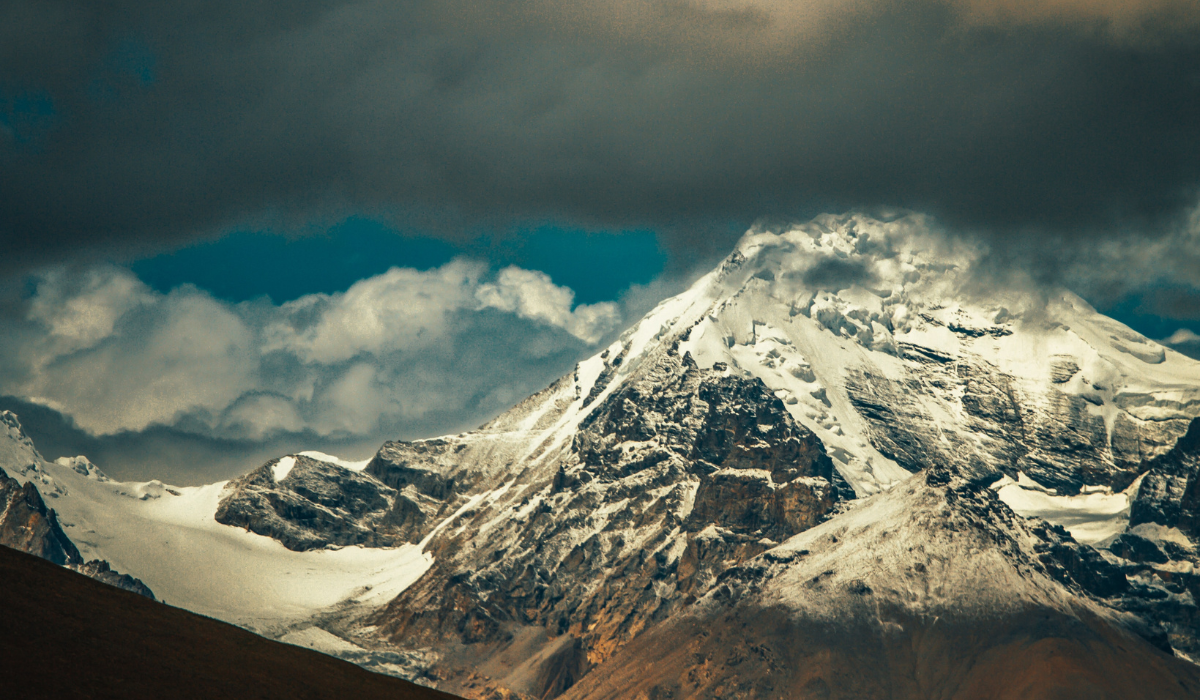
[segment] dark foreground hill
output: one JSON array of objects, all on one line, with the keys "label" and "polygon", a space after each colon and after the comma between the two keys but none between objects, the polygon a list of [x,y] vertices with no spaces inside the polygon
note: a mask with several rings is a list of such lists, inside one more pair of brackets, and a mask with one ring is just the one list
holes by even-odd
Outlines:
[{"label": "dark foreground hill", "polygon": [[186,612],[95,581],[28,554],[0,546],[0,698],[174,698],[340,698],[406,700],[452,700],[454,696],[367,671],[346,662],[302,648],[268,640],[228,624]]}]

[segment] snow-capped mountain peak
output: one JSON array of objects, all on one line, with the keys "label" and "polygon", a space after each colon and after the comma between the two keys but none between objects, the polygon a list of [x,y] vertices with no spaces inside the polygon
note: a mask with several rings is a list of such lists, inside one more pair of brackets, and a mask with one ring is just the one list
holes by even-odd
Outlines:
[{"label": "snow-capped mountain peak", "polygon": [[[78,460],[47,464],[17,438],[10,452],[60,489],[63,520],[83,533],[80,544],[144,578],[165,597],[257,629],[368,659],[388,658],[392,672],[432,672],[458,690],[504,687],[538,697],[555,697],[594,668],[610,662],[644,631],[707,613],[727,579],[770,568],[769,594],[799,610],[817,610],[835,582],[839,600],[855,609],[892,574],[869,574],[875,552],[846,541],[847,532],[862,532],[889,554],[892,573],[905,571],[907,548],[926,548],[914,581],[969,592],[973,578],[954,569],[977,561],[1006,577],[1033,577],[1034,588],[993,586],[983,607],[959,606],[966,622],[980,610],[1049,610],[1062,621],[1103,613],[1096,625],[1169,625],[1176,649],[1200,650],[1196,630],[1156,610],[1192,610],[1195,504],[1197,449],[1184,437],[1200,412],[1200,364],[1140,336],[1067,291],[983,285],[979,250],[943,241],[920,216],[882,221],[850,214],[780,228],[751,230],[717,268],[656,308],[574,371],[473,432],[409,442],[389,442],[367,463],[350,463],[313,451],[284,456],[230,482],[191,488],[110,482]],[[903,617],[928,613],[899,587],[886,600]],[[181,554],[213,580],[176,570]],[[1173,607],[1141,608],[1145,596],[1167,597]],[[1138,632],[1163,649],[1165,636]],[[938,606],[954,608],[954,596],[941,595]]]}]

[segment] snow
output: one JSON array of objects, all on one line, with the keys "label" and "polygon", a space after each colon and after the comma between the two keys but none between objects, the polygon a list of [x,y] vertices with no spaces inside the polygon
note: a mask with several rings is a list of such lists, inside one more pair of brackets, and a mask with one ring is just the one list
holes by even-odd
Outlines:
[{"label": "snow", "polygon": [[1141,482],[1140,478],[1123,492],[1113,493],[1110,489],[1092,487],[1075,496],[1060,496],[1038,484],[1023,473],[1018,473],[1019,480],[1015,482],[1007,477],[993,485],[1001,499],[1016,512],[1025,517],[1038,517],[1062,526],[1079,542],[1085,544],[1097,544],[1125,531],[1128,525],[1131,502]]},{"label": "snow", "polygon": [[293,630],[280,637],[279,641],[336,656],[345,653],[365,653],[366,650],[318,627],[308,627],[303,629]]},{"label": "snow", "polygon": [[365,605],[381,605],[400,593],[432,566],[433,557],[422,551],[424,543],[388,549],[353,547],[304,552],[290,551],[275,540],[215,522],[214,515],[226,482],[196,487],[168,487],[157,482],[135,484],[91,479],[64,465],[44,464],[43,468],[70,492],[71,498],[59,498],[54,504],[66,531],[85,557],[107,559],[114,568],[142,579],[164,602],[269,634],[345,601]]},{"label": "snow", "polygon": [[30,439],[23,433],[17,416],[9,411],[0,411],[0,468],[10,477],[24,483],[33,478],[43,460]]},{"label": "snow", "polygon": [[[1021,391],[1033,397],[1055,390],[1087,398],[1087,412],[1101,416],[1110,431],[1121,410],[1146,421],[1185,417],[1200,413],[1200,364],[1172,352],[1152,365],[1128,351],[1154,355],[1157,345],[1097,312],[1076,295],[1063,291],[1047,298],[1019,290],[995,289],[980,295],[972,266],[981,252],[966,246],[951,247],[926,234],[919,216],[885,223],[860,216],[826,217],[781,232],[749,231],[728,259],[682,294],[663,301],[608,348],[576,365],[573,400],[543,432],[531,429],[563,397],[548,395],[510,435],[526,447],[516,450],[516,462],[551,462],[565,450],[581,422],[656,353],[677,339],[679,353],[690,353],[701,368],[725,362],[730,370],[758,378],[782,400],[792,417],[821,438],[839,471],[860,496],[888,490],[903,482],[910,474],[871,445],[869,426],[850,400],[845,384],[850,371],[903,383],[912,380],[914,361],[902,359],[898,343],[914,343],[954,358],[970,356],[991,363]],[[970,420],[955,396],[930,390],[914,396],[918,409],[938,425],[968,435]],[[811,269],[832,258],[861,264],[872,280],[840,288],[815,288],[803,282]],[[1081,368],[1066,384],[1052,385],[1049,372],[1055,358],[1068,358]],[[622,351],[626,356],[596,400],[583,403],[608,363]],[[982,329],[974,338],[950,328]],[[1060,512],[1080,511],[1078,504]]]},{"label": "snow", "polygon": [[77,456],[75,457],[59,457],[54,461],[58,464],[75,469],[79,473],[90,476],[101,481],[105,481],[109,478],[93,464],[88,459],[86,456]]},{"label": "snow", "polygon": [[[867,424],[849,400],[845,385],[849,371],[902,382],[912,379],[913,361],[900,358],[898,342],[925,346],[953,358],[972,356],[992,364],[1025,395],[1036,396],[1058,391],[1086,398],[1088,412],[1102,417],[1109,432],[1122,409],[1138,419],[1156,421],[1200,415],[1200,364],[1177,353],[1162,354],[1160,346],[1096,311],[1076,295],[1062,290],[1046,298],[1021,289],[995,288],[982,295],[972,267],[981,252],[966,246],[951,248],[924,234],[925,226],[918,216],[885,223],[858,216],[826,216],[784,231],[749,231],[723,266],[734,271],[706,276],[689,291],[690,299],[712,299],[709,310],[679,349],[693,354],[701,368],[720,361],[762,380],[783,402],[793,417],[820,437],[841,473],[861,496],[886,490],[903,481],[909,474],[872,447]],[[1122,496],[1097,497],[1041,508],[1047,515],[1067,517],[1080,531],[1115,527]],[[921,411],[936,424],[969,436],[969,420],[955,396],[928,391],[914,397]],[[806,284],[808,273],[824,261],[837,259],[860,264],[872,281],[820,288]],[[1051,363],[1060,358],[1074,362],[1080,369],[1065,384],[1051,384]],[[976,329],[974,336],[950,328]],[[746,261],[733,266],[738,254]]]},{"label": "snow", "polygon": [[609,358],[617,356],[621,352],[622,348],[620,341],[612,343],[603,353],[597,354],[579,363],[577,367],[577,390],[581,396],[586,397],[590,392],[605,366],[605,352]]},{"label": "snow", "polygon": [[[933,616],[952,611],[959,615],[973,610],[988,616],[1025,608],[1031,602],[1062,609],[1074,596],[1060,584],[1042,576],[1030,576],[1019,570],[1005,553],[990,540],[991,535],[959,520],[963,517],[946,505],[945,497],[916,479],[891,490],[862,500],[849,511],[793,537],[771,551],[776,557],[791,555],[794,559],[777,575],[764,582],[761,594],[767,607],[776,604],[813,618],[840,622],[855,610],[861,610],[863,597],[852,593],[855,586],[867,585],[872,591],[871,605],[899,607],[917,615]],[[1032,541],[1020,540],[1027,552],[1032,550]]]},{"label": "snow", "polygon": [[272,466],[272,475],[275,482],[279,482],[286,478],[295,464],[295,457],[291,456],[287,456],[279,459]]},{"label": "snow", "polygon": [[[299,455],[340,466],[355,472],[362,472],[371,461],[370,457],[369,459],[358,461],[350,461],[318,451],[305,451],[298,453]],[[276,481],[280,480],[277,477]]]}]

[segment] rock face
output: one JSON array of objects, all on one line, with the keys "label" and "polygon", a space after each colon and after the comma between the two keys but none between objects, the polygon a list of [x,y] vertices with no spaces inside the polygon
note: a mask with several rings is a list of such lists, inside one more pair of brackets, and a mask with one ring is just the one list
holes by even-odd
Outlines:
[{"label": "rock face", "polygon": [[[729,570],[715,589],[678,615],[629,644],[611,662],[588,674],[562,697],[574,699],[638,698],[1196,698],[1200,694],[1200,668],[1157,650],[1108,611],[1092,584],[1110,577],[1086,563],[1096,558],[1090,548],[1081,548],[1043,522],[1026,521],[1009,510],[990,489],[945,472],[935,472],[875,497],[844,514]],[[1071,566],[1061,566],[1061,553],[1091,551]]]},{"label": "rock face", "polygon": [[367,466],[365,472],[390,487],[399,491],[410,490],[430,498],[443,501],[454,493],[454,479],[444,476],[439,466],[453,461],[454,455],[462,447],[448,440],[434,439],[412,443],[388,441],[379,451]]},{"label": "rock face", "polygon": [[22,483],[8,476],[0,468],[0,545],[28,553],[68,568],[98,581],[154,599],[154,593],[139,579],[112,570],[106,561],[92,560],[85,563],[78,549],[63,530],[55,511],[47,507],[33,481]]},{"label": "rock face", "polygon": [[[690,357],[668,348],[637,378],[602,399],[579,426],[556,468],[530,483],[504,507],[463,513],[466,526],[438,539],[436,575],[427,575],[376,616],[378,625],[394,640],[418,640],[444,648],[477,649],[469,653],[489,655],[530,637],[531,667],[516,672],[509,682],[535,697],[557,695],[643,630],[707,592],[726,569],[825,519],[839,501],[832,464],[815,435],[796,422],[760,381],[722,368],[700,370]],[[470,670],[447,664],[448,681],[470,687]],[[511,517],[496,518],[496,511],[511,513]]]},{"label": "rock face", "polygon": [[1132,613],[1159,631],[1166,643],[1193,658],[1200,657],[1200,554],[1195,545],[1200,532],[1200,498],[1197,493],[1200,476],[1200,419],[1196,419],[1172,449],[1149,462],[1131,504],[1130,531],[1116,536],[1106,547],[1110,559],[1131,582],[1122,596],[1112,602],[1113,607]]},{"label": "rock face", "polygon": [[700,371],[689,354],[680,358],[677,351],[670,353],[641,380],[628,384],[591,412],[579,428],[574,447],[582,465],[595,471],[601,478],[623,476],[620,466],[637,468],[641,463],[628,461],[625,454],[635,446],[653,442],[656,456],[674,455],[683,460],[700,464],[702,469],[766,472],[774,482],[784,484],[801,475],[832,479],[833,464],[811,432],[796,422],[785,409],[782,401],[767,390],[764,384],[728,372],[728,367],[715,367],[710,371]]},{"label": "rock face", "polygon": [[[450,493],[450,487],[434,478],[427,482],[407,483],[406,478],[416,481],[428,472],[396,466],[377,457],[364,474],[298,454],[274,460],[229,484],[215,514],[217,522],[246,529],[276,539],[292,550],[303,551],[330,546],[361,545],[371,547],[389,547],[420,540],[432,527],[436,517],[445,506],[443,499]],[[380,455],[394,453],[397,449],[393,442]],[[372,470],[382,475],[392,486],[372,475]]]},{"label": "rock face", "polygon": [[73,565],[69,568],[88,577],[109,585],[138,594],[151,599],[155,599],[153,592],[140,580],[131,576],[112,570],[108,562],[101,560],[91,560],[81,565]]},{"label": "rock face", "polygon": [[[1145,421],[1122,412],[1116,415],[1110,432],[1103,412],[1094,409],[1104,401],[1096,394],[1066,394],[1057,387],[1077,376],[1078,368],[1072,361],[1065,372],[1062,359],[1051,367],[1053,385],[1030,387],[974,353],[942,357],[916,346],[902,346],[902,356],[912,361],[909,378],[898,380],[853,370],[845,383],[852,404],[868,421],[867,435],[880,452],[913,472],[930,463],[965,462],[976,477],[1000,472],[1014,478],[1021,471],[1041,484],[1065,494],[1078,493],[1084,485],[1108,486],[1120,492],[1145,470],[1145,461],[1167,450],[1186,427],[1186,420]],[[963,415],[961,427],[938,420],[947,413]]]},{"label": "rock face", "polygon": [[1194,419],[1186,433],[1171,450],[1151,462],[1132,504],[1130,519],[1131,526],[1148,523],[1177,528],[1194,541],[1200,541],[1200,419]]},{"label": "rock face", "polygon": [[837,499],[837,493],[827,479],[799,477],[783,484],[775,483],[770,473],[764,470],[745,470],[725,469],[714,473],[702,480],[697,490],[689,524],[706,526],[710,523],[741,534],[753,535],[757,534],[776,541],[782,541],[819,523],[833,508]]},{"label": "rock face", "polygon": [[82,565],[83,561],[77,548],[63,531],[55,512],[47,507],[35,485],[29,481],[23,485],[0,470],[0,545],[23,551],[48,560],[59,565]]}]

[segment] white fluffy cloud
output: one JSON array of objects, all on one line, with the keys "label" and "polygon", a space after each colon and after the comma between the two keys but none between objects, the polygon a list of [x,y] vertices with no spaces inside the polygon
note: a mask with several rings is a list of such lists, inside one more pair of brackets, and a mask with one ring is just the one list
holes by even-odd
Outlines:
[{"label": "white fluffy cloud", "polygon": [[1200,335],[1189,329],[1185,328],[1180,328],[1167,338],[1163,342],[1173,346],[1177,345],[1194,344],[1200,344]]},{"label": "white fluffy cloud", "polygon": [[483,283],[486,266],[457,259],[433,271],[394,268],[381,275],[360,281],[344,293],[332,295],[313,294],[282,305],[279,319],[267,327],[264,350],[287,350],[308,363],[330,364],[350,359],[362,353],[378,355],[390,351],[434,348],[454,333],[452,317],[456,312],[495,309],[564,330],[590,345],[617,328],[621,317],[615,303],[583,305],[572,311],[573,291],[553,284],[546,274],[510,266],[500,271],[493,282]]},{"label": "white fluffy cloud", "polygon": [[580,306],[572,311],[573,291],[568,288],[556,286],[545,273],[510,266],[502,270],[494,283],[479,286],[474,295],[483,308],[493,308],[515,314],[522,318],[542,322],[562,328],[581,340],[593,344],[615,329],[621,320],[616,304],[606,303]]},{"label": "white fluffy cloud", "polygon": [[615,303],[573,306],[573,291],[555,284],[543,273],[510,267],[492,275],[484,264],[457,259],[439,268],[423,271],[395,268],[335,294],[312,294],[278,306],[262,300],[230,305],[188,285],[163,295],[150,289],[124,268],[96,267],[81,274],[56,271],[40,277],[21,334],[27,369],[20,377],[0,378],[0,391],[57,407],[91,433],[108,434],[162,424],[215,436],[258,440],[277,432],[311,431],[320,435],[362,435],[437,418],[442,422],[475,418],[506,407],[499,401],[538,389],[620,325],[621,315]]},{"label": "white fluffy cloud", "polygon": [[334,295],[312,294],[285,304],[279,309],[279,318],[266,328],[265,350],[288,350],[307,363],[330,364],[350,359],[362,353],[378,355],[391,350],[408,350],[424,348],[448,335],[448,314],[469,306],[473,299],[472,293],[485,270],[481,265],[453,260],[443,267],[425,272],[394,268],[383,274],[357,282],[346,292]]},{"label": "white fluffy cloud", "polygon": [[[104,287],[129,290],[129,296],[112,295],[87,299],[87,317],[102,322],[82,322],[72,327],[81,331],[66,338],[70,342],[49,345],[65,352],[43,356],[29,383],[15,391],[9,386],[6,391],[47,400],[63,408],[91,432],[110,433],[124,429],[139,430],[153,423],[173,423],[180,415],[201,411],[215,415],[233,403],[246,389],[257,384],[258,364],[255,357],[255,333],[233,309],[194,289],[179,289],[167,295],[152,295],[122,271],[111,269],[104,272],[110,279]],[[76,297],[62,298],[64,308],[77,310]],[[45,281],[38,291],[49,284],[52,295],[57,292],[56,281]],[[51,340],[57,339],[55,330],[63,326],[49,325]],[[130,304],[130,297],[137,297],[138,305]]]},{"label": "white fluffy cloud", "polygon": [[152,301],[152,296],[147,287],[136,278],[106,267],[88,270],[77,278],[72,278],[63,270],[52,271],[44,277],[30,306],[29,317],[42,325],[47,333],[47,344],[42,350],[41,357],[53,357],[90,347],[113,334],[115,324],[119,318],[131,310]]}]

